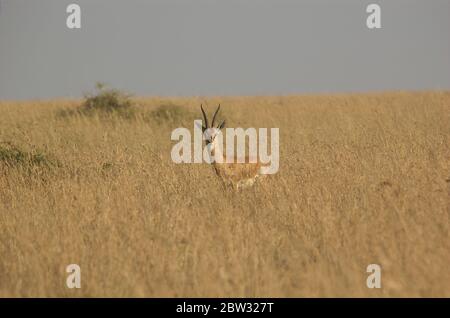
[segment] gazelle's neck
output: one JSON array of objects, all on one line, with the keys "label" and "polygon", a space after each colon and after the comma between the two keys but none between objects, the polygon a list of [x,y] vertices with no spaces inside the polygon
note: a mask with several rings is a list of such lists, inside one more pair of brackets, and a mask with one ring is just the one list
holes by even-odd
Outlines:
[{"label": "gazelle's neck", "polygon": [[220,138],[215,138],[213,142],[208,145],[212,148],[210,148],[210,153],[212,157],[213,155],[214,160],[214,164],[215,163],[219,162],[220,163],[224,162],[223,156],[222,145],[220,145],[218,141],[219,139]]}]

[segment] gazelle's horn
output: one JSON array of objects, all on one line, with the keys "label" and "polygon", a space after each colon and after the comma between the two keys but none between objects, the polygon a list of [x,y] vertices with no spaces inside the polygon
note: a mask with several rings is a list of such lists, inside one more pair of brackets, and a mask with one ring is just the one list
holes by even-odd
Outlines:
[{"label": "gazelle's horn", "polygon": [[207,130],[209,128],[208,123],[207,117],[204,110],[202,106],[202,103],[201,105],[201,110],[203,115],[204,121],[204,126]]},{"label": "gazelle's horn", "polygon": [[219,103],[218,107],[215,112],[213,116],[212,122],[211,124],[211,128],[214,128],[214,124],[215,120],[217,114],[220,109],[220,105]]}]

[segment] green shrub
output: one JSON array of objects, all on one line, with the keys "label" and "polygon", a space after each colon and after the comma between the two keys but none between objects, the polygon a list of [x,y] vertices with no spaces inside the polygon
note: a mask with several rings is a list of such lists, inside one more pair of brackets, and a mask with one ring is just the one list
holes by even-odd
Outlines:
[{"label": "green shrub", "polygon": [[0,163],[9,167],[19,167],[27,169],[35,167],[45,167],[47,168],[60,165],[56,160],[51,159],[42,152],[36,150],[28,151],[23,150],[9,142],[2,142],[0,145]]},{"label": "green shrub", "polygon": [[100,83],[96,83],[96,89],[97,87],[96,93],[92,94],[87,94],[85,97],[85,101],[82,106],[83,110],[88,112],[95,111],[108,112],[106,113],[117,112],[123,112],[128,110],[134,105],[130,99],[131,96],[124,93],[116,89],[106,88],[104,84]]},{"label": "green shrub", "polygon": [[135,118],[135,110],[133,101],[131,99],[131,95],[123,93],[122,91],[116,89],[108,88],[103,83],[96,83],[96,90],[92,93],[85,94],[83,104],[77,109],[73,110],[67,109],[59,111],[58,115],[62,117],[67,117],[73,115],[97,115],[101,116],[108,115],[117,115],[126,118]]}]

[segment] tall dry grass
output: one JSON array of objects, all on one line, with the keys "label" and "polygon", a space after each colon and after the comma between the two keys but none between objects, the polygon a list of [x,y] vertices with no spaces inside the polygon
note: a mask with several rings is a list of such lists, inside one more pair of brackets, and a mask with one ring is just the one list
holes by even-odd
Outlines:
[{"label": "tall dry grass", "polygon": [[[450,94],[446,92],[318,96],[136,99],[135,116],[87,114],[67,111],[79,107],[80,101],[0,102],[0,137],[5,155],[0,156],[0,296],[75,296],[142,296],[149,297],[184,296],[285,297],[322,296],[450,296],[450,241],[449,237],[450,189]],[[193,127],[193,119],[201,117],[198,109],[201,102],[212,107],[220,102],[229,127],[280,127],[280,171],[251,189],[238,192],[224,190],[208,164],[175,165],[170,158],[172,129],[181,126]],[[67,289],[65,267],[73,262],[81,266],[81,289]],[[366,268],[371,262],[382,266],[382,289],[368,289]],[[15,147],[24,160],[10,159],[6,143]],[[40,156],[44,165],[31,161],[34,155]]]}]

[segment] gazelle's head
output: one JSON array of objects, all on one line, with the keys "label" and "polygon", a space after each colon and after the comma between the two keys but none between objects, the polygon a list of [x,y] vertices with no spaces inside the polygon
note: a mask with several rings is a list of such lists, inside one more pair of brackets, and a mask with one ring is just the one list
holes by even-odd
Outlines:
[{"label": "gazelle's head", "polygon": [[212,119],[211,126],[208,125],[208,120],[202,105],[201,106],[201,110],[203,115],[204,123],[203,121],[202,131],[205,137],[206,146],[212,143],[213,143],[216,137],[220,132],[220,131],[225,125],[225,120],[223,120],[221,124],[216,126],[216,128],[214,125],[216,117],[220,109],[220,104],[219,104],[214,114]]}]

